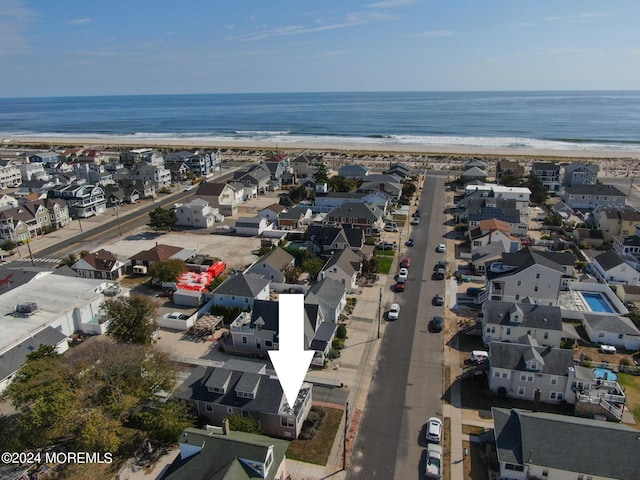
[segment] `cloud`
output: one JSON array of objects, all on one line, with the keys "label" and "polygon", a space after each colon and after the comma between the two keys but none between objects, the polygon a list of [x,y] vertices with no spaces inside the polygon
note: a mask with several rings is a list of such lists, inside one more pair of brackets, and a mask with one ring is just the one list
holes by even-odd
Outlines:
[{"label": "cloud", "polygon": [[27,8],[22,0],[3,0],[0,5],[0,57],[5,56],[11,56],[23,54],[29,50],[29,36],[30,27],[35,18],[35,14]]},{"label": "cloud", "polygon": [[383,1],[367,5],[367,7],[372,8],[394,8],[412,4],[415,3],[415,0],[385,0]]},{"label": "cloud", "polygon": [[427,31],[419,33],[407,35],[406,38],[437,38],[448,37],[456,35],[456,32],[449,30],[430,30],[432,31]]},{"label": "cloud", "polygon": [[69,20],[68,23],[72,25],[80,25],[88,23],[92,21],[93,20],[89,17],[84,17],[86,18],[81,18]]},{"label": "cloud", "polygon": [[546,17],[546,21],[562,21],[572,23],[590,23],[600,18],[606,17],[611,15],[610,13],[602,12],[586,12],[584,13],[561,16],[552,16]]}]

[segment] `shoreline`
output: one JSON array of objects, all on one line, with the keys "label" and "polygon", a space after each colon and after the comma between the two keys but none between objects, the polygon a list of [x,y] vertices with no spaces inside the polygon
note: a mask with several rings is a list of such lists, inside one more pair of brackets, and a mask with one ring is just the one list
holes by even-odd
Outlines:
[{"label": "shoreline", "polygon": [[67,137],[63,138],[40,136],[14,138],[8,137],[2,140],[2,149],[46,147],[53,148],[59,146],[93,148],[104,150],[111,148],[125,149],[132,148],[196,149],[200,148],[209,149],[254,150],[308,153],[330,152],[348,154],[387,154],[433,156],[481,157],[498,159],[503,158],[529,160],[542,159],[550,161],[560,161],[572,159],[593,160],[640,160],[640,152],[596,150],[519,149],[472,147],[404,145],[397,144],[337,143],[250,141],[222,141],[141,139],[137,140],[127,139],[106,139],[98,137]]}]

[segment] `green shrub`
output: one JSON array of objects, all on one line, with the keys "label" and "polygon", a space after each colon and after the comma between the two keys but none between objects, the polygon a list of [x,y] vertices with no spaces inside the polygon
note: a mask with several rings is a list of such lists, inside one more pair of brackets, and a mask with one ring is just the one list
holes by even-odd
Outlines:
[{"label": "green shrub", "polygon": [[336,337],[340,339],[347,339],[347,330],[345,325],[339,325],[336,332]]},{"label": "green shrub", "polygon": [[339,350],[331,349],[328,353],[326,357],[329,361],[330,360],[336,359],[340,357],[340,352]]},{"label": "green shrub", "polygon": [[344,343],[345,343],[344,339],[340,338],[334,338],[332,344],[332,348],[336,350],[340,350],[344,348]]}]

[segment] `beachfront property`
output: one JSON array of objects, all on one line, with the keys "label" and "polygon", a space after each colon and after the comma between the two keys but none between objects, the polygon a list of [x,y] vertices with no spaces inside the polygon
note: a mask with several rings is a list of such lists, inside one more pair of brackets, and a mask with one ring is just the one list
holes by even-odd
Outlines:
[{"label": "beachfront property", "polygon": [[625,425],[585,418],[516,409],[506,409],[493,407],[494,434],[501,478],[521,480],[530,478],[569,479],[619,479],[630,480],[636,478],[640,467],[640,458],[637,454],[637,443],[638,431]]},{"label": "beachfront property", "polygon": [[232,415],[251,416],[260,421],[265,435],[288,439],[296,439],[302,428],[302,424],[310,411],[312,398],[312,384],[303,383],[293,407],[289,407],[278,379],[267,373],[265,364],[234,360],[226,363],[224,367],[197,367],[183,384],[182,390],[174,394],[176,398],[188,401],[194,408],[198,416],[221,426],[224,419]]},{"label": "beachfront property", "polygon": [[564,166],[564,170],[563,185],[566,187],[571,187],[579,185],[593,185],[597,184],[599,168],[598,164],[586,164],[577,162],[579,163],[574,163]]},{"label": "beachfront property", "polygon": [[591,216],[596,227],[602,231],[603,235],[603,239],[605,243],[612,243],[615,236],[628,236],[634,234],[636,225],[640,224],[640,213],[634,208],[629,205],[624,207],[599,207],[594,209]]},{"label": "beachfront property", "polygon": [[385,173],[399,177],[403,180],[409,177],[411,173],[411,169],[405,164],[400,162],[394,162]]},{"label": "beachfront property", "polygon": [[517,162],[505,159],[497,160],[496,169],[496,182],[500,182],[501,179],[505,176],[511,176],[520,178],[524,176],[525,172],[524,167]]},{"label": "beachfront property", "polygon": [[230,430],[228,420],[222,420],[222,427],[207,425],[204,430],[193,428],[186,429],[178,439],[179,454],[165,472],[158,479],[163,480],[208,480],[214,478],[226,479],[237,478],[259,478],[271,480],[283,480],[288,478],[286,463],[286,453],[289,441],[259,435]]},{"label": "beachfront property", "polygon": [[487,345],[494,341],[509,342],[515,342],[524,337],[528,336],[536,340],[538,345],[545,346],[560,347],[562,339],[567,337],[574,338],[575,332],[565,332],[560,307],[554,306],[487,300],[482,306],[482,315],[481,322],[483,343]]},{"label": "beachfront property", "polygon": [[171,166],[176,166],[181,167],[183,164],[194,177],[207,177],[214,173],[219,167],[221,163],[219,152],[193,152],[181,150],[183,151],[163,153],[163,159],[165,167],[171,171]]},{"label": "beachfront property", "polygon": [[371,168],[367,166],[353,164],[349,164],[343,166],[338,169],[338,175],[347,179],[363,179],[368,176],[371,172]]},{"label": "beachfront property", "polygon": [[560,172],[561,168],[559,164],[551,162],[534,162],[531,168],[531,174],[537,176],[544,186],[551,192],[556,192],[560,190],[561,185]]},{"label": "beachfront property", "polygon": [[462,180],[466,183],[477,181],[483,182],[487,180],[488,174],[485,169],[481,168],[477,166],[472,166],[470,167],[465,167],[465,169],[460,176]]},{"label": "beachfront property", "polygon": [[595,185],[578,185],[570,187],[566,187],[564,192],[563,201],[573,209],[592,210],[598,207],[622,207],[626,206],[626,194],[613,185],[597,184]]}]

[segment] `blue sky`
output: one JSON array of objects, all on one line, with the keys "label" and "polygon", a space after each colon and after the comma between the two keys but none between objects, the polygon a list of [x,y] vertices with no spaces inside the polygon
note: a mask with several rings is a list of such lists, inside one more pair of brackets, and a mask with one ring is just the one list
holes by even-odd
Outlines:
[{"label": "blue sky", "polygon": [[77,1],[67,0],[0,0],[0,97],[132,94],[352,91],[527,90],[639,89],[640,83],[640,3],[636,0],[597,1],[531,0],[336,0],[181,0]]}]

